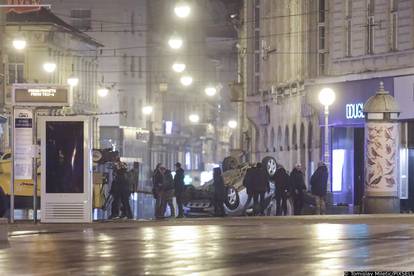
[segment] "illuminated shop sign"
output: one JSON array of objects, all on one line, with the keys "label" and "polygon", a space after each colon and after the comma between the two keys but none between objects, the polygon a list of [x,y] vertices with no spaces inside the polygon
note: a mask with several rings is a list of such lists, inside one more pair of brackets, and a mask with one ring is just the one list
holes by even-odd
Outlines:
[{"label": "illuminated shop sign", "polygon": [[364,104],[362,103],[358,103],[356,104],[346,104],[346,119],[357,119],[364,118],[363,110],[364,106]]},{"label": "illuminated shop sign", "polygon": [[66,106],[70,105],[70,95],[68,86],[51,85],[29,84],[14,84],[13,87],[13,102],[15,105],[36,106]]}]

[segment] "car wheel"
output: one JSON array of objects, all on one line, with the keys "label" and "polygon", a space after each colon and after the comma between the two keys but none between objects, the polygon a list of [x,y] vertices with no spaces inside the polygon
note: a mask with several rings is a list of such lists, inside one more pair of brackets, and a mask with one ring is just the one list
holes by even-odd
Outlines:
[{"label": "car wheel", "polygon": [[277,163],[275,158],[268,156],[264,158],[263,157],[262,163],[265,168],[266,168],[266,172],[268,176],[269,177],[273,177],[276,172],[277,168]]},{"label": "car wheel", "polygon": [[237,209],[240,203],[240,200],[238,192],[234,187],[227,187],[227,195],[225,200],[225,204],[226,206],[229,210],[233,210]]},{"label": "car wheel", "polygon": [[223,171],[227,171],[229,170],[236,169],[238,167],[239,163],[237,159],[234,157],[231,156],[224,158],[222,166],[223,167]]}]

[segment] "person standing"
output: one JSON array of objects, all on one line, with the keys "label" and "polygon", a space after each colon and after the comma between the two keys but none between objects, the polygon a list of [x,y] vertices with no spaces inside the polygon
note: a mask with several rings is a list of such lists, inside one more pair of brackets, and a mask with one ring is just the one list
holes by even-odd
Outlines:
[{"label": "person standing", "polygon": [[221,168],[214,168],[213,171],[213,176],[214,196],[213,200],[214,202],[214,212],[215,216],[225,216],[224,204],[225,196],[225,189],[224,180],[222,174]]},{"label": "person standing", "polygon": [[275,196],[277,204],[277,208],[276,213],[277,216],[285,215],[286,217],[287,213],[287,201],[288,197],[289,185],[290,178],[285,169],[283,166],[279,165],[273,177],[276,188],[275,192]]},{"label": "person standing", "polygon": [[184,171],[182,168],[181,163],[177,162],[175,165],[176,169],[174,179],[174,186],[175,194],[178,210],[178,214],[177,218],[183,218],[184,216],[183,203],[183,195],[185,187],[184,178]]},{"label": "person standing", "polygon": [[254,195],[253,194],[253,190],[254,181],[253,177],[254,171],[254,167],[250,168],[248,168],[244,177],[243,182],[243,186],[245,186],[248,197],[246,202],[243,208],[242,214],[245,215],[246,215],[246,211],[247,209],[250,205]]},{"label": "person standing", "polygon": [[324,162],[320,162],[319,161],[317,170],[315,171],[311,177],[311,192],[315,199],[316,209],[316,214],[318,214],[322,215],[326,213],[326,199],[327,190],[328,174],[328,170]]},{"label": "person standing", "polygon": [[259,162],[253,170],[253,180],[255,183],[252,190],[253,190],[253,200],[254,204],[255,214],[264,215],[265,205],[265,193],[270,190],[269,181],[269,180],[263,167],[262,168],[262,163]]},{"label": "person standing", "polygon": [[[129,202],[130,193],[129,186],[126,176],[127,170],[127,166],[125,163],[121,162],[119,158],[118,158],[113,167],[114,171],[114,180],[111,187],[111,191],[113,199],[110,218],[125,217],[129,219],[133,219],[132,213]],[[122,214],[123,215],[119,216],[120,204],[122,204]]]},{"label": "person standing", "polygon": [[293,193],[294,207],[294,215],[301,215],[302,213],[303,206],[304,200],[304,192],[306,189],[303,172],[302,169],[301,164],[297,164],[290,174],[290,182],[292,186]]},{"label": "person standing", "polygon": [[171,171],[163,167],[162,170],[163,176],[163,180],[161,190],[161,208],[160,217],[164,218],[167,205],[169,206],[170,210],[170,214],[173,219],[175,216],[175,209],[173,204],[174,190],[174,183]]},{"label": "person standing", "polygon": [[161,214],[161,189],[163,181],[162,163],[158,163],[153,173],[152,182],[153,182],[153,186],[152,190],[154,199],[155,199],[155,203],[154,210],[155,218],[162,218],[164,214]]}]

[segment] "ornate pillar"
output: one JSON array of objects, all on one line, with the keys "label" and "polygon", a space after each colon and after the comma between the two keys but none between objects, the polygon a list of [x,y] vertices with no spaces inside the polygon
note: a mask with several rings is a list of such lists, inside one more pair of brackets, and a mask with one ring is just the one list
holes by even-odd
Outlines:
[{"label": "ornate pillar", "polygon": [[398,195],[399,188],[398,169],[399,142],[399,126],[398,119],[400,111],[397,103],[394,98],[385,90],[381,81],[379,90],[376,94],[368,99],[364,106],[364,112],[366,121],[365,128],[365,184],[364,207],[364,212],[369,214],[382,213],[399,213],[400,207],[400,201]]}]

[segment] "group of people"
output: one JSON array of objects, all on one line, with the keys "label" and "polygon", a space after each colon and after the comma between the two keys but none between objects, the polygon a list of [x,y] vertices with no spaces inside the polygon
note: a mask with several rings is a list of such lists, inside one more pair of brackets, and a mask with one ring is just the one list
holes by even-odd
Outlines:
[{"label": "group of people", "polygon": [[155,218],[160,219],[165,218],[166,209],[169,205],[170,212],[170,216],[174,218],[175,216],[175,208],[173,202],[173,198],[176,197],[176,201],[178,209],[178,213],[177,218],[184,218],[183,201],[183,195],[185,186],[184,181],[184,171],[181,166],[181,165],[178,161],[175,165],[176,170],[173,178],[172,172],[160,164],[157,165],[153,173],[153,188],[152,192],[155,199]]},{"label": "group of people", "polygon": [[[301,215],[303,210],[306,187],[304,174],[302,166],[298,163],[290,173],[290,175],[282,165],[278,165],[275,174],[269,178],[266,173],[261,163],[257,163],[256,166],[248,169],[243,180],[243,184],[246,188],[248,198],[244,207],[244,214],[253,199],[253,215],[264,215],[266,206],[265,197],[265,193],[270,191],[269,180],[275,184],[276,216],[288,215],[288,201],[290,198],[293,202],[293,209],[294,215]],[[325,199],[327,191],[328,171],[326,166],[323,162],[319,162],[317,170],[312,175],[310,180],[311,192],[315,200],[315,210],[316,214],[326,214],[326,206]]]}]

